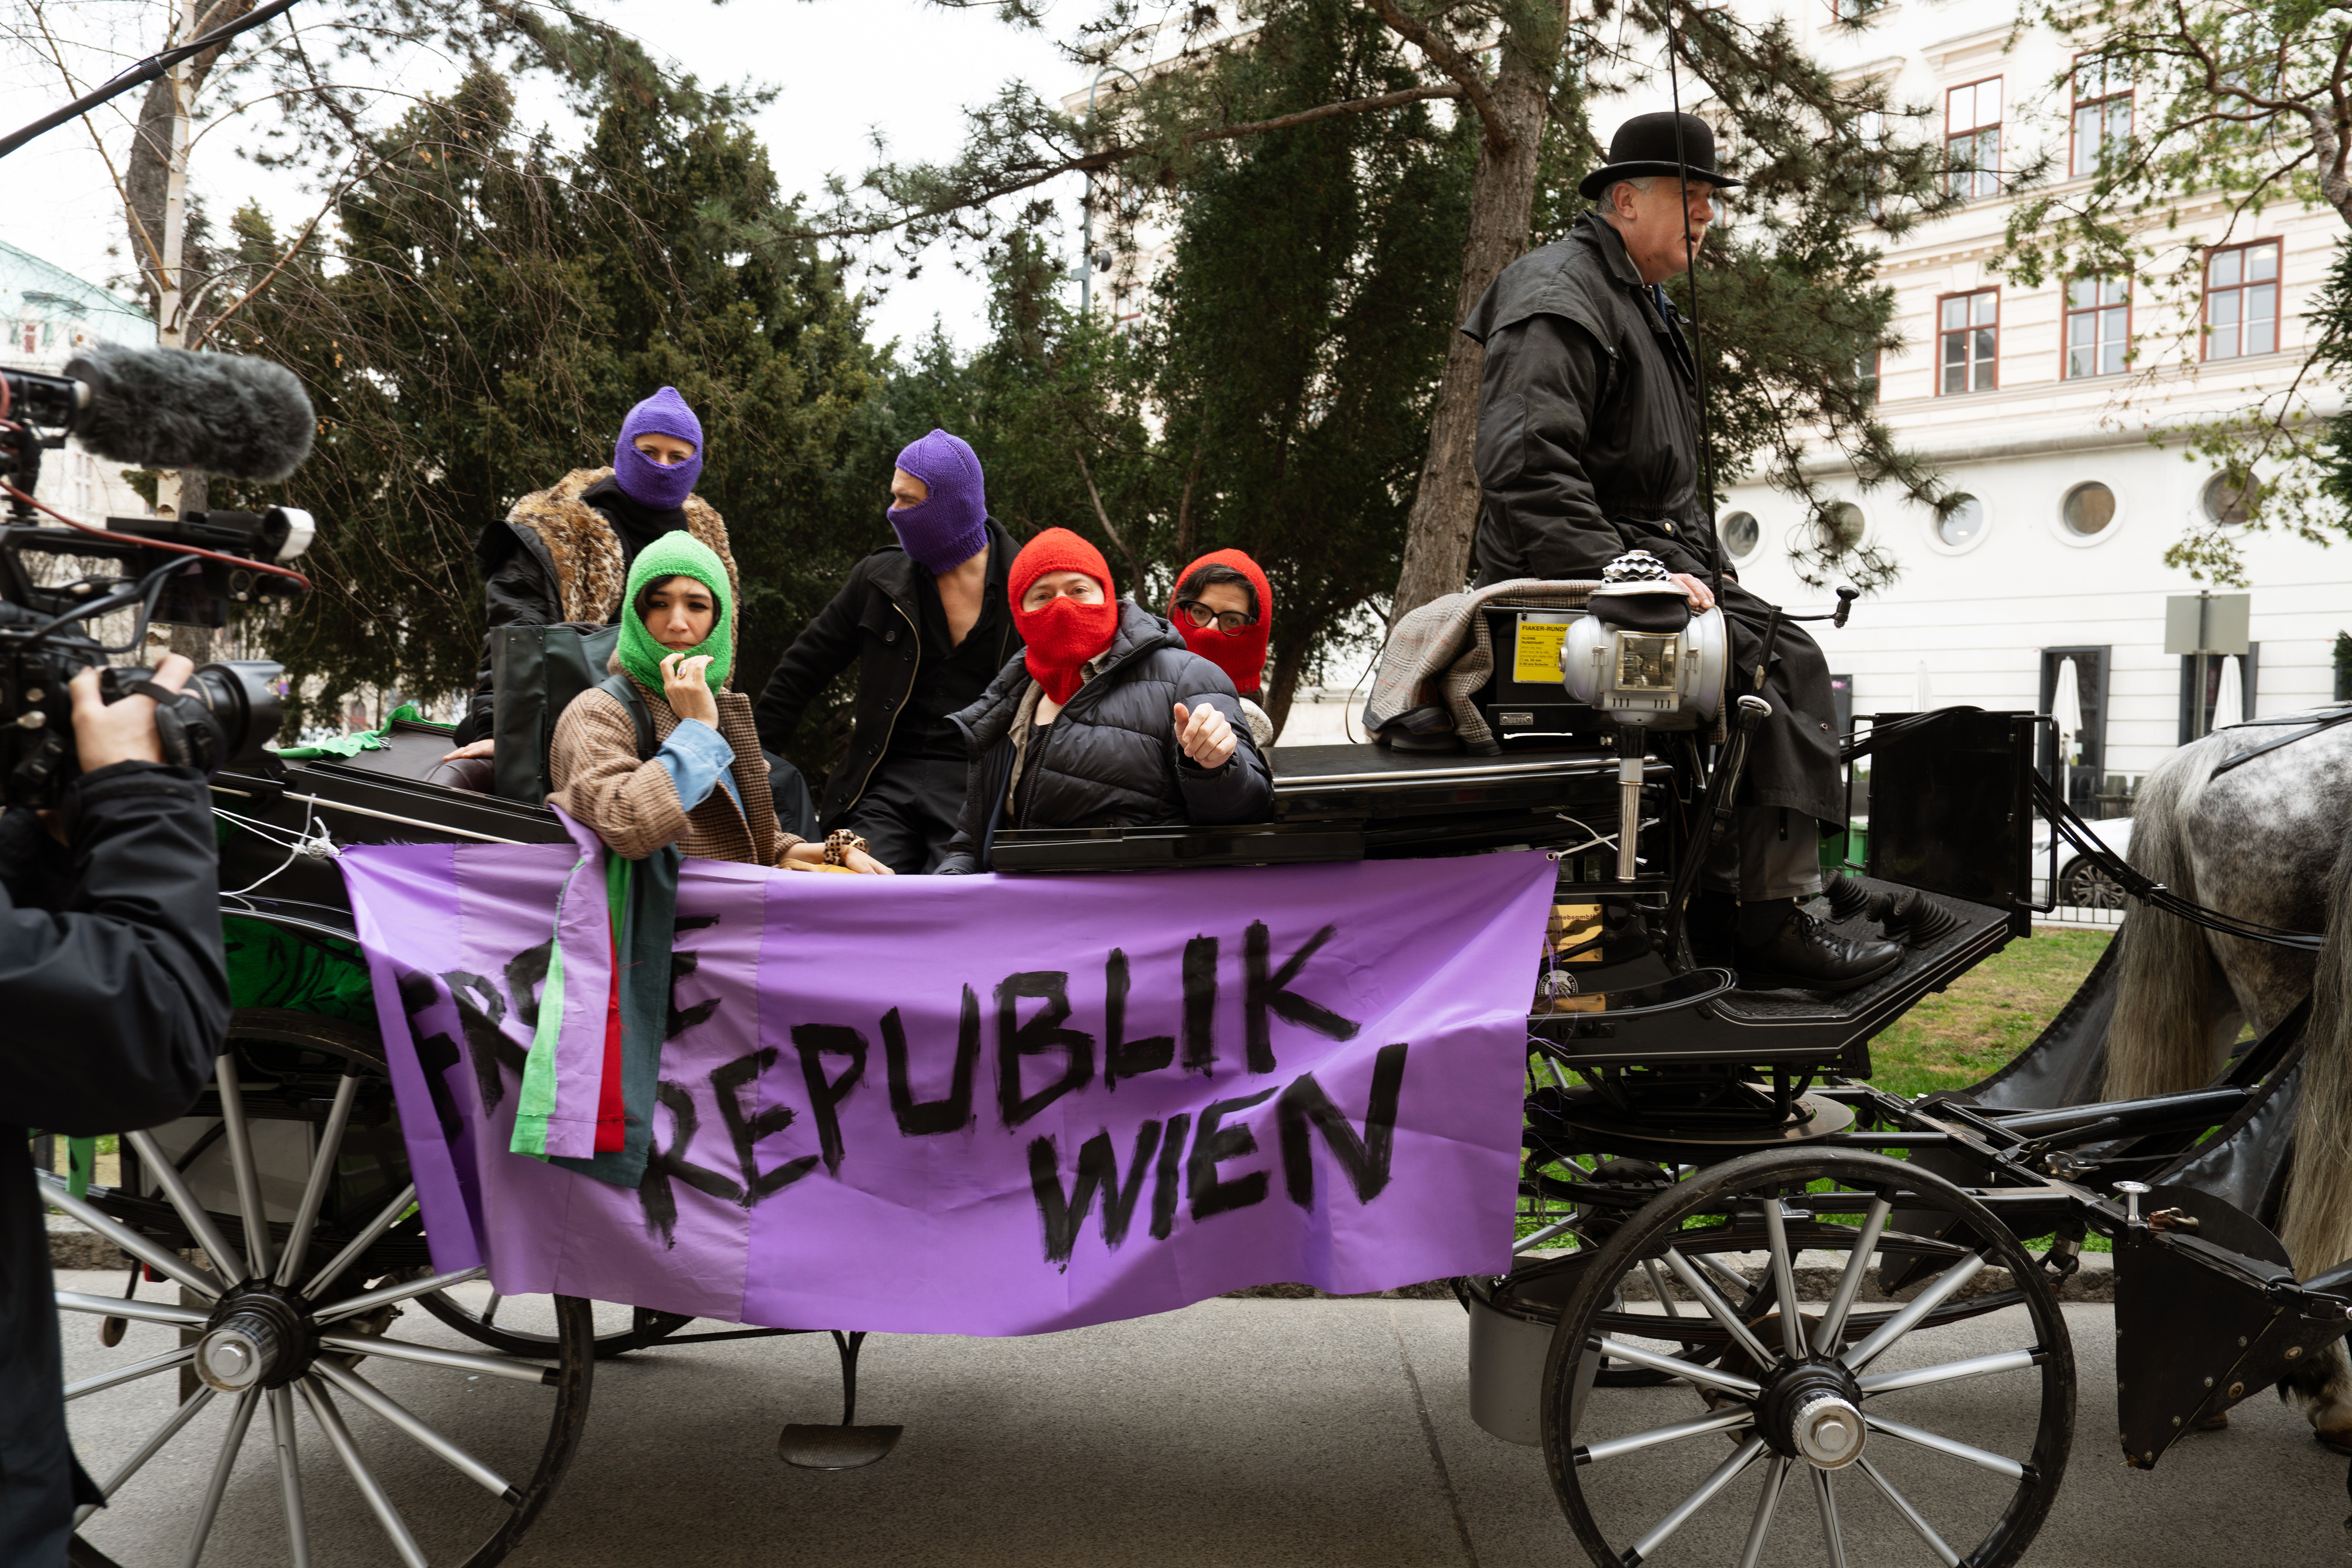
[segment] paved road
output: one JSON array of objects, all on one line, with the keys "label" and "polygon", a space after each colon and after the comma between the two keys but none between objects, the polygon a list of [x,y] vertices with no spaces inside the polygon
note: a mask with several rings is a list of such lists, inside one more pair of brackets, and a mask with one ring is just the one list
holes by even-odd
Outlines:
[{"label": "paved road", "polygon": [[[1350,1568],[1571,1568],[1581,1563],[1543,1477],[1539,1452],[1491,1439],[1467,1417],[1464,1314],[1450,1302],[1216,1301],[1149,1320],[1025,1340],[875,1338],[861,1375],[861,1418],[906,1424],[898,1451],[869,1470],[824,1475],[788,1469],[773,1454],[782,1422],[838,1418],[831,1345],[813,1337],[657,1350],[600,1364],[582,1451],[561,1491],[509,1561],[517,1568],[796,1568],[811,1564],[1331,1565]],[[2083,1386],[2074,1460],[2055,1510],[2027,1562],[2045,1568],[2213,1568],[2347,1563],[2346,1461],[2317,1448],[2301,1418],[2265,1396],[2240,1406],[2231,1431],[2190,1438],[2152,1473],[2128,1472],[2115,1455],[2109,1308],[2068,1306]],[[510,1477],[527,1472],[549,1396],[529,1385],[369,1363],[371,1375]],[[130,1568],[176,1563],[220,1440],[216,1407],[135,1479],[91,1534]],[[488,1500],[363,1411],[352,1429],[437,1563],[456,1563]],[[324,1568],[396,1562],[307,1415],[299,1424],[316,1563]],[[254,1443],[232,1479],[205,1563],[259,1568],[288,1561],[270,1450]],[[1906,1393],[1907,1418],[2020,1454],[2031,1422],[2016,1375]],[[104,1476],[168,1415],[174,1393],[169,1374],[90,1396],[75,1406],[77,1440],[90,1469]],[[1949,1523],[1980,1511],[2000,1483],[1963,1465],[1890,1446],[1872,1448],[1930,1517]],[[1674,1455],[1615,1460],[1606,1498],[1645,1524],[1726,1451],[1707,1437]],[[1890,1509],[1840,1481],[1852,1568],[1933,1563]],[[1736,1558],[1757,1491],[1744,1479],[1657,1554],[1657,1563],[1725,1564]],[[164,1348],[170,1330],[135,1325],[119,1350],[100,1349],[92,1318],[68,1320],[69,1378]],[[1768,1563],[1818,1565],[1822,1557],[1810,1499],[1790,1497]],[[2011,1347],[2021,1329],[2014,1313],[1954,1330],[1924,1361]],[[1652,1425],[1697,1409],[1688,1389],[1616,1391],[1623,1418]],[[464,1343],[414,1312],[397,1328],[402,1338]],[[121,1275],[78,1274],[67,1288],[117,1291]]]}]

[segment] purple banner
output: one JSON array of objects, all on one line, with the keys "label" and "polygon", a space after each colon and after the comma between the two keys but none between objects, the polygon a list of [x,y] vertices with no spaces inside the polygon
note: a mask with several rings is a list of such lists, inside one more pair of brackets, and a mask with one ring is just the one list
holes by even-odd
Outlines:
[{"label": "purple banner", "polygon": [[872,878],[799,874],[689,859],[680,881],[651,1165],[632,1191],[509,1150],[571,845],[354,847],[343,855],[436,1268],[484,1265],[501,1293],[557,1292],[768,1326],[999,1335],[1044,1332],[1162,1312],[1243,1286],[1296,1281],[1341,1293],[1508,1267],[1517,1186],[1527,1009],[1555,873],[1539,852],[1431,861],[1129,874]]}]

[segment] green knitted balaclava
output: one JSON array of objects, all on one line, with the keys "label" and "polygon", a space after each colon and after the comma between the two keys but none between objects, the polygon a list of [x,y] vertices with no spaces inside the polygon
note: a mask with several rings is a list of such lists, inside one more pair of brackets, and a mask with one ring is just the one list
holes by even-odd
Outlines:
[{"label": "green knitted balaclava", "polygon": [[713,694],[719,691],[731,671],[733,650],[730,597],[726,569],[715,552],[681,528],[660,536],[638,554],[628,573],[617,653],[625,672],[655,694],[663,690],[661,662],[669,653],[646,627],[638,607],[646,585],[675,576],[687,576],[703,584],[712,593],[716,612],[710,632],[703,642],[688,653],[712,656],[704,674]]}]

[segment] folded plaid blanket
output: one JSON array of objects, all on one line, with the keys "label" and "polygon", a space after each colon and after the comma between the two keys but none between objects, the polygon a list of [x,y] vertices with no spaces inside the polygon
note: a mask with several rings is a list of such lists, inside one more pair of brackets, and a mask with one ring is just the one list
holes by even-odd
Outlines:
[{"label": "folded plaid blanket", "polygon": [[1494,671],[1495,653],[1482,610],[1488,606],[1548,610],[1580,610],[1600,583],[1595,580],[1550,580],[1526,579],[1440,598],[1408,613],[1394,628],[1383,648],[1362,716],[1366,732],[1375,736],[1386,726],[1403,718],[1412,734],[1454,731],[1472,753],[1488,756],[1500,750],[1497,741],[1471,700]]}]

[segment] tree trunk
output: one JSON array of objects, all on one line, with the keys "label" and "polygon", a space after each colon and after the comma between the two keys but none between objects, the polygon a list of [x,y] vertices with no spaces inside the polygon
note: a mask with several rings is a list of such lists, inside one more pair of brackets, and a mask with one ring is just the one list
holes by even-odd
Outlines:
[{"label": "tree trunk", "polygon": [[1312,639],[1311,635],[1276,642],[1275,655],[1260,701],[1273,726],[1274,737],[1268,747],[1280,739],[1293,699],[1295,686],[1304,665]]},{"label": "tree trunk", "polygon": [[[1548,98],[1557,68],[1567,8],[1545,15],[1550,27],[1525,26],[1507,38],[1493,97],[1511,139],[1499,152],[1492,136],[1483,143],[1475,176],[1455,321],[1464,321],[1501,270],[1525,252]],[[1479,489],[1472,465],[1483,349],[1457,331],[1452,334],[1433,415],[1428,452],[1415,494],[1390,625],[1433,599],[1461,591],[1466,579],[1479,508]]]}]

